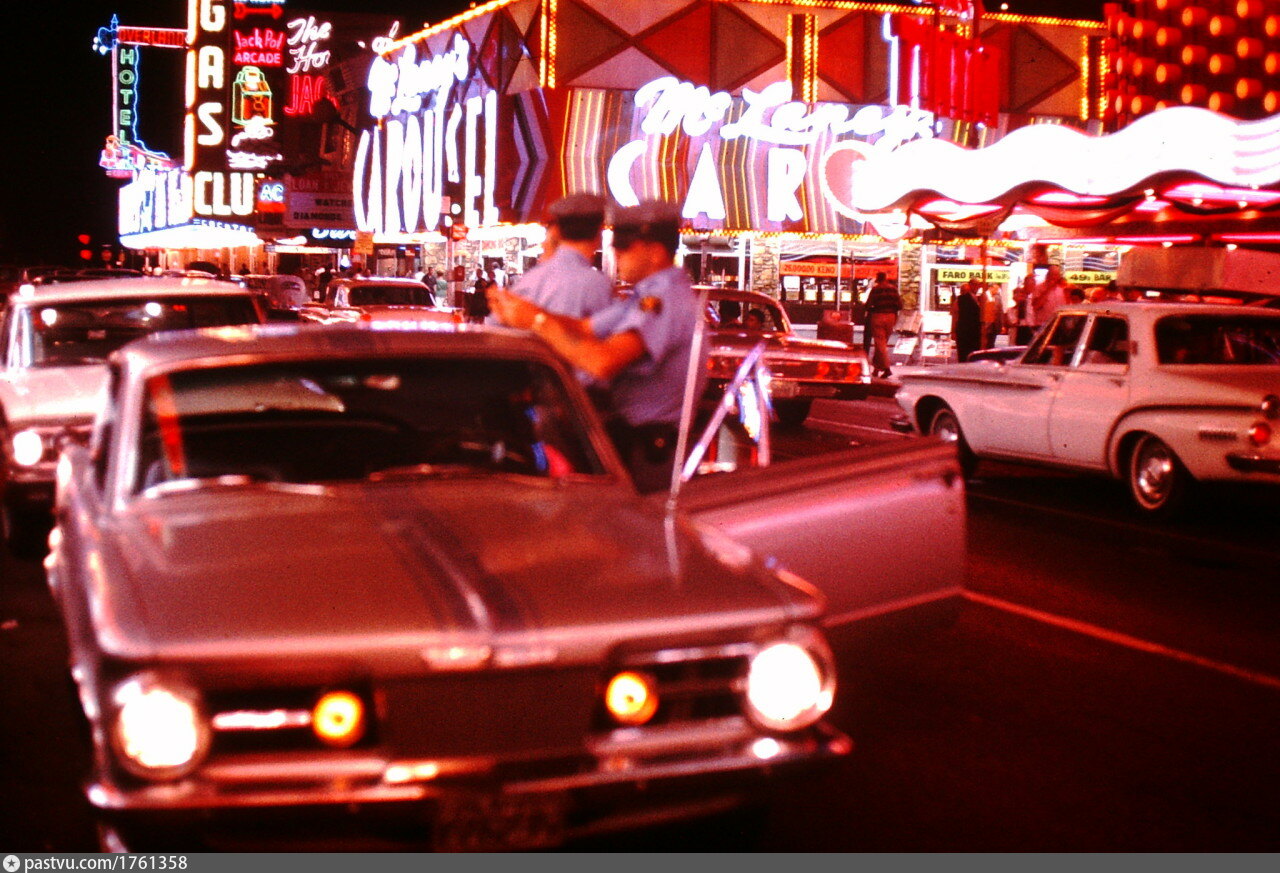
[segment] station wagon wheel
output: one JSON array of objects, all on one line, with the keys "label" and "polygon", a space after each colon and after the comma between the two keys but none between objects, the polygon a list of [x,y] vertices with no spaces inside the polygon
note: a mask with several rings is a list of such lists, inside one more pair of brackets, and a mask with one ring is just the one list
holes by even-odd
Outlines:
[{"label": "station wagon wheel", "polygon": [[967,479],[973,475],[977,465],[977,458],[967,444],[955,413],[949,407],[943,406],[935,412],[929,424],[928,433],[948,442],[955,444],[958,459],[962,474]]},{"label": "station wagon wheel", "polygon": [[1128,482],[1131,495],[1137,507],[1146,514],[1155,517],[1167,518],[1175,513],[1182,505],[1191,482],[1190,475],[1175,454],[1163,441],[1151,434],[1145,434],[1140,437],[1129,458],[1128,468]]}]

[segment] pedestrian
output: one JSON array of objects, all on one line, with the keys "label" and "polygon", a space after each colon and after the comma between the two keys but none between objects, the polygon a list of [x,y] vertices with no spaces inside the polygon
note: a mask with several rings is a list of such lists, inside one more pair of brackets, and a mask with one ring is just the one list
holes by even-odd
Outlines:
[{"label": "pedestrian", "polygon": [[701,315],[690,275],[673,261],[679,244],[681,217],[677,206],[651,201],[618,211],[613,222],[613,245],[619,280],[633,286],[634,295],[615,301],[586,319],[554,314],[513,293],[491,287],[491,307],[503,324],[528,329],[540,336],[576,368],[610,387],[612,406],[606,427],[639,491],[646,493],[668,489],[673,478],[687,382],[693,374],[692,398],[700,398],[705,385],[706,348],[693,345]]},{"label": "pedestrian", "polygon": [[993,348],[996,342],[996,338],[1004,329],[1004,310],[999,292],[996,288],[989,286],[981,286],[979,293],[981,331],[980,348],[985,349]]},{"label": "pedestrian", "polygon": [[1024,346],[1029,344],[1034,334],[1033,326],[1030,320],[1029,286],[1030,280],[1021,284],[1013,290],[1013,303],[1006,314],[1006,323],[1010,344]]},{"label": "pedestrian", "polygon": [[966,361],[971,353],[977,350],[981,341],[981,305],[976,295],[977,282],[969,280],[962,284],[951,300],[951,332],[957,355],[957,360],[961,363]]},{"label": "pedestrian", "polygon": [[613,282],[592,264],[600,246],[607,202],[597,195],[577,194],[562,198],[551,204],[544,219],[549,246],[544,243],[544,257],[511,286],[511,291],[550,313],[580,318],[589,316],[614,302]]},{"label": "pedestrian", "polygon": [[1067,283],[1062,275],[1061,266],[1051,265],[1047,268],[1044,278],[1035,285],[1030,297],[1034,323],[1037,329],[1048,322],[1057,309],[1067,304]]},{"label": "pedestrian", "polygon": [[449,295],[449,287],[448,280],[443,269],[438,268],[435,272],[434,285],[436,305],[440,305],[441,300],[447,303]]},{"label": "pedestrian", "polygon": [[315,299],[323,300],[329,284],[333,277],[333,272],[329,266],[325,265],[318,275]]},{"label": "pedestrian", "polygon": [[873,375],[877,378],[886,378],[893,375],[889,364],[889,353],[888,349],[890,336],[895,327],[902,304],[900,294],[894,285],[888,282],[886,272],[877,272],[865,303],[866,321],[866,329],[871,333],[873,349],[872,354]]},{"label": "pedestrian", "polygon": [[464,302],[464,310],[466,318],[469,323],[483,323],[490,312],[487,295],[487,291],[494,283],[483,267],[477,266],[470,291],[466,292]]}]

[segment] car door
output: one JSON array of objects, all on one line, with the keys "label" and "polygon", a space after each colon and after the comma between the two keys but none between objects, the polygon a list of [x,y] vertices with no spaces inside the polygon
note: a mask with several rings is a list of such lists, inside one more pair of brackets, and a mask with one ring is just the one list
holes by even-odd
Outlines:
[{"label": "car door", "polygon": [[1111,314],[1095,314],[1076,356],[1059,380],[1049,418],[1049,428],[1053,459],[1073,466],[1106,469],[1107,447],[1112,426],[1129,404],[1129,333],[1127,319]]},{"label": "car door", "polygon": [[965,570],[967,520],[963,482],[953,446],[931,437],[779,462],[767,466],[696,476],[682,485],[673,501],[678,510],[717,529],[739,543],[807,580],[824,594],[827,600],[826,625],[835,626],[883,621],[938,620],[950,617],[959,606]]},{"label": "car door", "polygon": [[962,426],[975,435],[971,444],[981,452],[1043,460],[1052,456],[1049,422],[1056,395],[1074,357],[1087,320],[1087,314],[1072,312],[1058,314],[1033,342],[1021,360],[1005,367],[1007,381],[1022,390],[1001,392],[995,399],[1000,402],[987,411],[987,420],[981,429],[986,438],[980,442],[973,423],[966,424],[962,413]]}]

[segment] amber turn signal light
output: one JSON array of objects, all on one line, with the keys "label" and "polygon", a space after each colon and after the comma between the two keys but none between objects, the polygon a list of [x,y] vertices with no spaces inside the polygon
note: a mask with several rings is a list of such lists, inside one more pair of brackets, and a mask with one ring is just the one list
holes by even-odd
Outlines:
[{"label": "amber turn signal light", "polygon": [[362,700],[356,695],[346,691],[327,692],[317,701],[312,714],[312,727],[317,737],[327,745],[339,748],[346,748],[358,742],[365,733],[365,708]]},{"label": "amber turn signal light", "polygon": [[629,671],[618,674],[611,679],[605,691],[605,704],[611,715],[621,724],[635,726],[648,722],[656,712],[658,707],[658,699],[653,681],[650,677],[639,673]]}]

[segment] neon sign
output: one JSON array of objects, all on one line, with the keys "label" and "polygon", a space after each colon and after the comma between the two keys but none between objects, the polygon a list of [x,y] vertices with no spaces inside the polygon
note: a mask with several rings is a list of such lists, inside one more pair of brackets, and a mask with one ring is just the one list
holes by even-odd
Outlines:
[{"label": "neon sign", "polygon": [[[841,104],[808,104],[792,100],[792,85],[785,80],[756,91],[745,89],[737,103],[731,95],[664,76],[637,89],[634,102],[640,137],[620,147],[608,162],[605,177],[610,194],[625,207],[641,201],[634,182],[649,173],[636,170],[642,163],[659,159],[666,147],[651,139],[669,136],[679,131],[692,139],[691,154],[696,155],[684,196],[682,215],[689,219],[723,223],[729,215],[719,157],[728,143],[744,142],[759,156],[758,170],[763,181],[763,218],[774,223],[800,222],[806,218],[801,190],[828,153],[852,142],[873,154],[891,151],[910,141],[934,137],[932,114],[908,107],[867,106],[856,108]],[[735,105],[741,109],[731,121]]]},{"label": "neon sign", "polygon": [[235,52],[233,58],[234,64],[274,67],[283,67],[283,48],[285,37],[284,32],[271,30],[270,28],[256,28],[248,33],[234,32]]},{"label": "neon sign", "polygon": [[331,57],[331,51],[319,49],[319,43],[328,40],[332,34],[332,26],[330,22],[318,23],[314,16],[292,20],[287,26],[290,32],[288,37],[289,53],[292,60],[287,72],[291,74],[303,73],[327,67]]},{"label": "neon sign", "polygon": [[230,84],[227,53],[228,7],[226,0],[191,0],[189,27],[190,46],[187,55],[186,102],[188,112],[185,126],[186,162],[192,171],[190,183],[190,201],[194,215],[205,217],[251,215],[254,208],[254,172],[231,168],[226,149],[229,129],[234,120],[228,117],[227,97]]},{"label": "neon sign", "polygon": [[192,213],[185,173],[180,167],[161,171],[145,169],[137,174],[132,182],[121,187],[119,206],[119,231],[122,236],[183,225],[191,219]]},{"label": "neon sign", "polygon": [[498,94],[492,91],[449,99],[455,83],[465,83],[470,75],[469,45],[457,34],[448,52],[418,62],[415,46],[405,45],[398,59],[375,58],[369,73],[370,115],[386,120],[378,127],[363,132],[357,150],[353,186],[357,228],[375,233],[411,232],[438,227],[446,183],[461,189],[452,199],[459,214],[453,219],[469,227],[497,223],[498,217],[495,193],[497,176]]},{"label": "neon sign", "polygon": [[284,113],[289,116],[302,115],[309,115],[314,111],[315,103],[326,96],[327,88],[327,81],[323,75],[299,74],[290,77],[290,84],[291,102],[283,108]]}]

